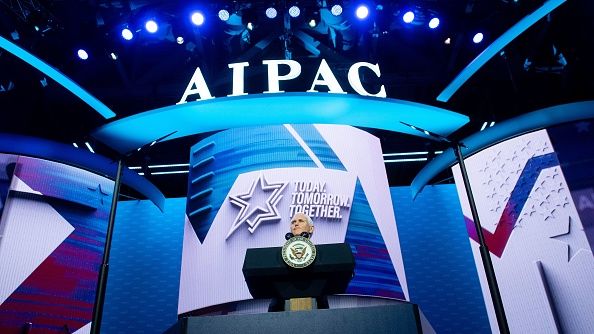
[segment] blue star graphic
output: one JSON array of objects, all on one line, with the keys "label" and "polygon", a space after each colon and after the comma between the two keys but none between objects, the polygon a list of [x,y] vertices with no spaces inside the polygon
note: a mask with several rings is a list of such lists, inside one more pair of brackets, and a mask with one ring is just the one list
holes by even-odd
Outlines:
[{"label": "blue star graphic", "polygon": [[[282,219],[275,205],[282,199],[282,192],[288,183],[268,183],[263,175],[261,174],[252,184],[247,193],[234,196],[229,196],[229,201],[240,209],[226,237],[227,240],[242,224],[247,223],[249,232],[253,233],[262,222]],[[262,203],[258,200],[270,193]]]},{"label": "blue star graphic", "polygon": [[104,203],[104,198],[109,196],[111,194],[103,189],[100,183],[95,188],[91,187],[88,187],[89,190],[93,192],[97,192],[98,197],[98,201],[102,206]]}]

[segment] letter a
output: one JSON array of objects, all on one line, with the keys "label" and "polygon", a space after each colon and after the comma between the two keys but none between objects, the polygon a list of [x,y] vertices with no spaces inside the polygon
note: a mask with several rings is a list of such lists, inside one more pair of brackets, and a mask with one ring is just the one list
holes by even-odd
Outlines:
[{"label": "letter a", "polygon": [[346,94],[341,87],[336,78],[332,72],[325,59],[322,59],[314,80],[311,87],[307,92],[319,92],[313,88],[318,85],[328,86],[329,91],[328,89],[328,93]]},{"label": "letter a", "polygon": [[207,85],[199,67],[197,67],[195,72],[192,77],[181,99],[177,104],[181,104],[186,103],[189,95],[199,94],[200,98],[196,101],[201,100],[212,99],[213,97],[211,95]]}]

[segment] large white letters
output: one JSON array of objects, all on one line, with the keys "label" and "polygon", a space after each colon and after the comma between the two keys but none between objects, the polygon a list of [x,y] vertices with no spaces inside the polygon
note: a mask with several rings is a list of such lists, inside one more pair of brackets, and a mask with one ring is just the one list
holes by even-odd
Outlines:
[{"label": "large white letters", "polygon": [[228,64],[228,67],[233,70],[233,87],[232,94],[227,96],[235,96],[248,95],[244,91],[244,68],[249,66],[249,62],[243,62],[239,63]]},{"label": "large white letters", "polygon": [[[267,66],[268,82],[268,90],[262,93],[281,93],[285,91],[280,90],[280,81],[285,81],[297,78],[301,73],[301,66],[297,61],[291,60],[263,60],[262,63]],[[367,91],[361,82],[360,73],[360,69],[363,67],[370,69],[378,78],[381,76],[379,65],[365,62],[357,62],[351,66],[348,72],[348,80],[353,90],[359,95],[386,98],[386,91],[384,85],[380,86],[379,92],[374,94]],[[346,94],[325,59],[321,59],[318,69],[308,92],[318,92],[317,86],[325,86],[328,88],[328,93],[339,94]],[[196,100],[205,100],[213,98],[207,85],[200,68],[197,67],[180,100],[177,104],[181,104],[186,103],[189,96],[197,94],[199,96]],[[227,65],[232,71],[232,93],[226,96],[231,97],[249,95],[245,90],[245,69],[250,66],[248,62],[234,63]],[[288,66],[288,73],[283,75],[278,74],[280,65]]]},{"label": "large white letters", "polygon": [[211,95],[207,85],[201,71],[199,67],[197,67],[190,81],[187,86],[181,99],[175,104],[181,104],[186,103],[189,95],[199,94],[200,98],[196,100],[204,100],[213,98]]},{"label": "large white letters", "polygon": [[[268,66],[268,91],[264,91],[264,93],[277,93],[284,92],[279,89],[279,80],[289,80],[293,79],[297,77],[301,74],[301,65],[297,62],[293,60],[265,60],[261,63]],[[289,67],[289,73],[280,77],[279,73],[279,64],[288,65]]]},{"label": "large white letters", "polygon": [[370,96],[386,98],[386,93],[384,85],[381,85],[380,90],[377,94],[372,94],[366,91],[363,87],[360,78],[359,71],[360,67],[366,67],[372,70],[376,74],[379,79],[381,75],[378,63],[374,65],[369,63],[363,62],[358,62],[351,66],[348,72],[348,80],[352,88],[359,94],[363,96]]},{"label": "large white letters", "polygon": [[[307,92],[319,92],[313,88],[318,85],[324,85],[328,87],[329,93],[333,93],[346,94],[342,89],[336,78],[332,72],[325,59],[322,59],[319,67],[311,87]],[[321,79],[317,79],[320,77],[321,75]]]}]

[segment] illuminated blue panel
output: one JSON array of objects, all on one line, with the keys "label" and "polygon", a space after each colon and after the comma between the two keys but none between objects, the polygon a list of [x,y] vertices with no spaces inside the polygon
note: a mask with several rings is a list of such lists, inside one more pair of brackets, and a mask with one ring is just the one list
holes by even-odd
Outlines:
[{"label": "illuminated blue panel", "polygon": [[29,64],[38,70],[51,78],[78,97],[94,109],[105,118],[108,119],[117,115],[114,112],[104,104],[81,87],[72,80],[35,56],[23,49],[0,36],[0,47],[11,53]]},{"label": "illuminated blue panel", "polygon": [[447,87],[441,92],[437,98],[438,101],[447,102],[468,79],[472,76],[495,55],[514,39],[542,18],[548,14],[560,5],[566,0],[549,0],[536,10],[518,22],[498,38],[465,67]]},{"label": "illuminated blue panel", "polygon": [[[117,171],[117,162],[97,154],[90,153],[89,151],[82,149],[77,149],[72,146],[43,139],[12,134],[0,134],[0,153],[22,155],[54,161],[77,167],[114,179]],[[125,168],[122,175],[122,183],[137,191],[152,201],[159,209],[163,210],[165,198],[158,188],[145,178],[140,176],[135,172]]]},{"label": "illuminated blue panel", "polygon": [[[594,118],[594,101],[586,101],[555,106],[538,110],[500,123],[468,137],[462,140],[466,147],[462,147],[462,153],[465,158],[488,147],[511,138],[530,132],[563,123],[586,119]],[[422,189],[427,184],[436,176],[445,169],[450,167],[456,163],[456,159],[452,149],[448,149],[438,156],[424,167],[416,176],[412,182],[411,187],[412,196],[415,197]]]},{"label": "illuminated blue panel", "polygon": [[446,136],[458,129],[468,122],[468,117],[451,111],[427,105],[401,100],[326,93],[281,93],[277,94],[258,94],[235,97],[225,97],[170,106],[141,113],[110,123],[99,128],[93,133],[93,137],[121,153],[131,151],[149,142],[175,132],[164,141],[206,132],[238,127],[289,124],[341,124],[389,130],[418,136],[423,134],[400,123],[401,121]]}]

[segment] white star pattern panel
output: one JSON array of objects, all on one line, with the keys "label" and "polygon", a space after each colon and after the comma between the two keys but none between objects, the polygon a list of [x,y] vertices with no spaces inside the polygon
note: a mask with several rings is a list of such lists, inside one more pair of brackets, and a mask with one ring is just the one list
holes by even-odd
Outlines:
[{"label": "white star pattern panel", "polygon": [[[594,333],[594,259],[562,171],[546,131],[542,130],[512,139],[489,148],[470,157],[465,160],[480,218],[490,251],[511,333]],[[493,332],[499,332],[477,244],[472,235],[469,239],[474,255]],[[455,166],[453,170],[464,214],[467,219],[472,219],[459,168]]]}]

